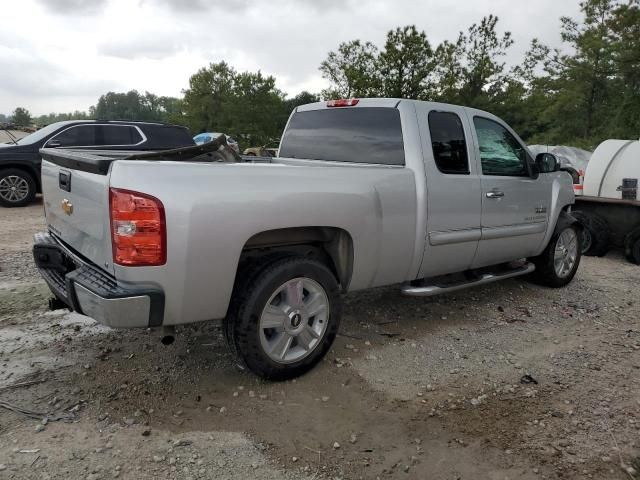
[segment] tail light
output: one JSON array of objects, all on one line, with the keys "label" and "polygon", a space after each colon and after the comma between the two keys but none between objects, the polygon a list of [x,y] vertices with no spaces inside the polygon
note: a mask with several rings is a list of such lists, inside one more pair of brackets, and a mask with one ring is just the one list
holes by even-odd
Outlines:
[{"label": "tail light", "polygon": [[359,99],[351,98],[353,99],[345,99],[331,100],[327,101],[327,107],[341,107],[354,106],[358,104],[359,103]]},{"label": "tail light", "polygon": [[110,212],[113,259],[116,264],[126,266],[156,266],[166,264],[166,231],[164,207],[161,201],[152,196],[137,192],[110,188]]}]

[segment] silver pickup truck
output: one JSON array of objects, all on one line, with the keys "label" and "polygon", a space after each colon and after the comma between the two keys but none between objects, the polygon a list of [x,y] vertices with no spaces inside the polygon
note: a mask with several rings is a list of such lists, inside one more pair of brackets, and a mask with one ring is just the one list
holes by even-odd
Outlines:
[{"label": "silver pickup truck", "polygon": [[561,171],[553,154],[541,154],[534,159],[521,139],[502,121],[489,113],[459,106],[398,99],[352,99],[316,103],[298,107],[290,116],[276,158],[237,157],[225,146],[223,137],[203,146],[145,154],[42,150],[42,182],[48,231],[35,236],[34,259],[55,297],[52,306],[65,306],[112,327],[166,327],[223,318],[226,337],[238,364],[265,378],[282,379],[298,376],[313,367],[331,347],[341,320],[341,293],[398,283],[404,295],[427,296],[523,275],[550,287],[562,287],[572,280],[580,262],[580,228],[569,212],[574,200],[571,175]]}]

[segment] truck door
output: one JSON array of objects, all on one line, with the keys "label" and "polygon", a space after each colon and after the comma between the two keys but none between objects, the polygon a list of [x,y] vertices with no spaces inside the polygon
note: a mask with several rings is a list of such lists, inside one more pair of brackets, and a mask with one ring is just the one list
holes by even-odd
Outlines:
[{"label": "truck door", "polygon": [[451,106],[438,106],[437,109],[417,108],[418,119],[423,146],[423,151],[427,188],[427,220],[426,245],[419,277],[428,277],[468,269],[473,261],[481,234],[481,220],[480,181],[476,163],[473,159],[470,125],[463,109]]},{"label": "truck door", "polygon": [[543,175],[533,178],[530,173],[530,165],[533,161],[526,147],[501,123],[497,119],[474,115],[470,119],[474,126],[474,138],[476,146],[476,156],[479,160],[481,175],[482,233],[473,267],[480,267],[531,256],[537,254],[547,228],[551,194],[551,175]]}]

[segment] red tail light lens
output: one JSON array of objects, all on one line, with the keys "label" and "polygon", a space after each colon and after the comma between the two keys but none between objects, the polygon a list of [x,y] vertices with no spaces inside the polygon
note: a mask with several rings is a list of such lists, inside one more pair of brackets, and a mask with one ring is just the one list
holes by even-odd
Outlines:
[{"label": "red tail light lens", "polygon": [[359,103],[359,99],[351,98],[353,99],[345,99],[331,100],[327,102],[327,107],[341,107],[354,106],[358,104]]},{"label": "red tail light lens", "polygon": [[114,262],[119,265],[128,266],[156,266],[166,264],[166,231],[164,207],[161,201],[154,197],[137,192],[110,188],[110,210],[111,232]]}]

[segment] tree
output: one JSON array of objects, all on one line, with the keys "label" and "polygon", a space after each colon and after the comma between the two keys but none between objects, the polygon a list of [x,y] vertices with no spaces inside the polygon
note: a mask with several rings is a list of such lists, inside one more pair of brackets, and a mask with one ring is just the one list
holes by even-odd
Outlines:
[{"label": "tree", "polygon": [[[452,40],[446,40],[434,48],[429,45],[426,34],[411,26],[399,28],[388,32],[385,45],[380,51],[369,42],[354,41],[341,44],[336,54],[331,52],[321,67],[322,75],[332,83],[329,91],[332,96],[348,96],[354,91],[394,97],[429,99],[466,105],[490,111],[502,117],[519,131],[525,140],[538,143],[567,144],[590,148],[606,138],[637,138],[640,131],[640,0],[584,0],[581,4],[582,19],[560,18],[561,33],[566,49],[552,49],[535,39],[523,59],[510,69],[505,66],[505,55],[513,44],[510,32],[498,33],[498,16],[488,15]],[[354,87],[359,82],[375,87],[368,90]],[[348,70],[352,64],[358,68]]]},{"label": "tree", "polygon": [[201,69],[189,78],[189,88],[184,91],[184,106],[187,119],[187,124],[193,133],[197,133],[210,130],[222,130],[230,125],[229,115],[230,111],[229,106],[233,92],[234,83],[237,72],[225,62],[220,62]]},{"label": "tree", "polygon": [[158,96],[149,92],[141,95],[136,89],[125,93],[108,92],[100,97],[96,105],[90,109],[90,114],[97,119],[108,120],[127,120],[150,121],[178,121],[182,120],[180,99],[175,98]]},{"label": "tree", "polygon": [[285,99],[285,111],[289,114],[294,109],[299,106],[310,103],[314,103],[320,101],[320,96],[316,94],[311,93],[307,91],[304,91],[290,99]]},{"label": "tree", "polygon": [[332,82],[332,87],[322,92],[323,98],[343,98],[375,96],[380,92],[381,79],[377,73],[376,64],[378,49],[370,42],[363,43],[358,40],[339,44],[337,52],[330,51],[326,59],[322,62],[319,68],[324,78]]},{"label": "tree", "polygon": [[432,93],[433,81],[432,75],[434,64],[434,56],[425,32],[418,32],[415,26],[411,25],[388,32],[385,45],[376,62],[382,78],[382,94],[387,97],[422,99],[429,99]]},{"label": "tree", "polygon": [[473,24],[468,30],[467,35],[461,35],[459,39],[461,46],[459,50],[463,55],[462,82],[459,93],[461,101],[467,105],[482,108],[492,103],[492,97],[500,93],[508,80],[504,73],[505,65],[501,60],[506,54],[507,49],[513,44],[510,32],[505,32],[501,37],[497,32],[498,16],[489,15],[483,18],[479,24]]},{"label": "tree", "polygon": [[615,98],[615,113],[611,118],[609,135],[615,137],[638,138],[640,130],[640,3],[636,0],[635,3],[630,2],[615,8],[610,24],[611,29],[612,51],[612,60],[614,69],[618,74],[612,90],[619,93]]},{"label": "tree", "polygon": [[74,120],[84,120],[92,118],[87,112],[80,111],[76,111],[67,113],[54,113],[54,112],[36,117],[33,120],[35,124],[41,127],[57,122],[61,121]]},{"label": "tree", "polygon": [[201,69],[190,78],[188,89],[184,91],[183,105],[186,123],[194,133],[206,131],[222,132],[240,138],[249,145],[261,145],[279,137],[288,117],[289,112],[286,107],[285,96],[275,85],[275,77],[265,76],[260,72],[247,72],[239,73],[223,61]]},{"label": "tree", "polygon": [[610,135],[616,95],[612,95],[619,80],[619,74],[616,70],[612,26],[615,22],[618,7],[616,0],[587,0],[580,5],[583,16],[582,22],[566,17],[561,17],[561,35],[564,43],[569,44],[570,50],[566,53],[559,49],[552,50],[536,41],[528,56],[534,62],[538,60],[543,68],[543,75],[531,75],[530,86],[530,97],[543,100],[538,117],[543,129],[533,136],[534,140],[549,143],[562,143],[591,148]]},{"label": "tree", "polygon": [[17,107],[14,111],[12,115],[12,121],[15,125],[22,126],[30,126],[32,123],[32,118],[30,112],[26,109],[22,107]]},{"label": "tree", "polygon": [[454,44],[446,40],[437,47],[434,53],[434,71],[435,80],[433,88],[434,92],[434,98],[441,102],[450,103],[456,103],[460,102],[460,92],[463,82],[463,75],[464,71],[462,61],[465,44],[465,38],[461,32],[458,38]]}]

